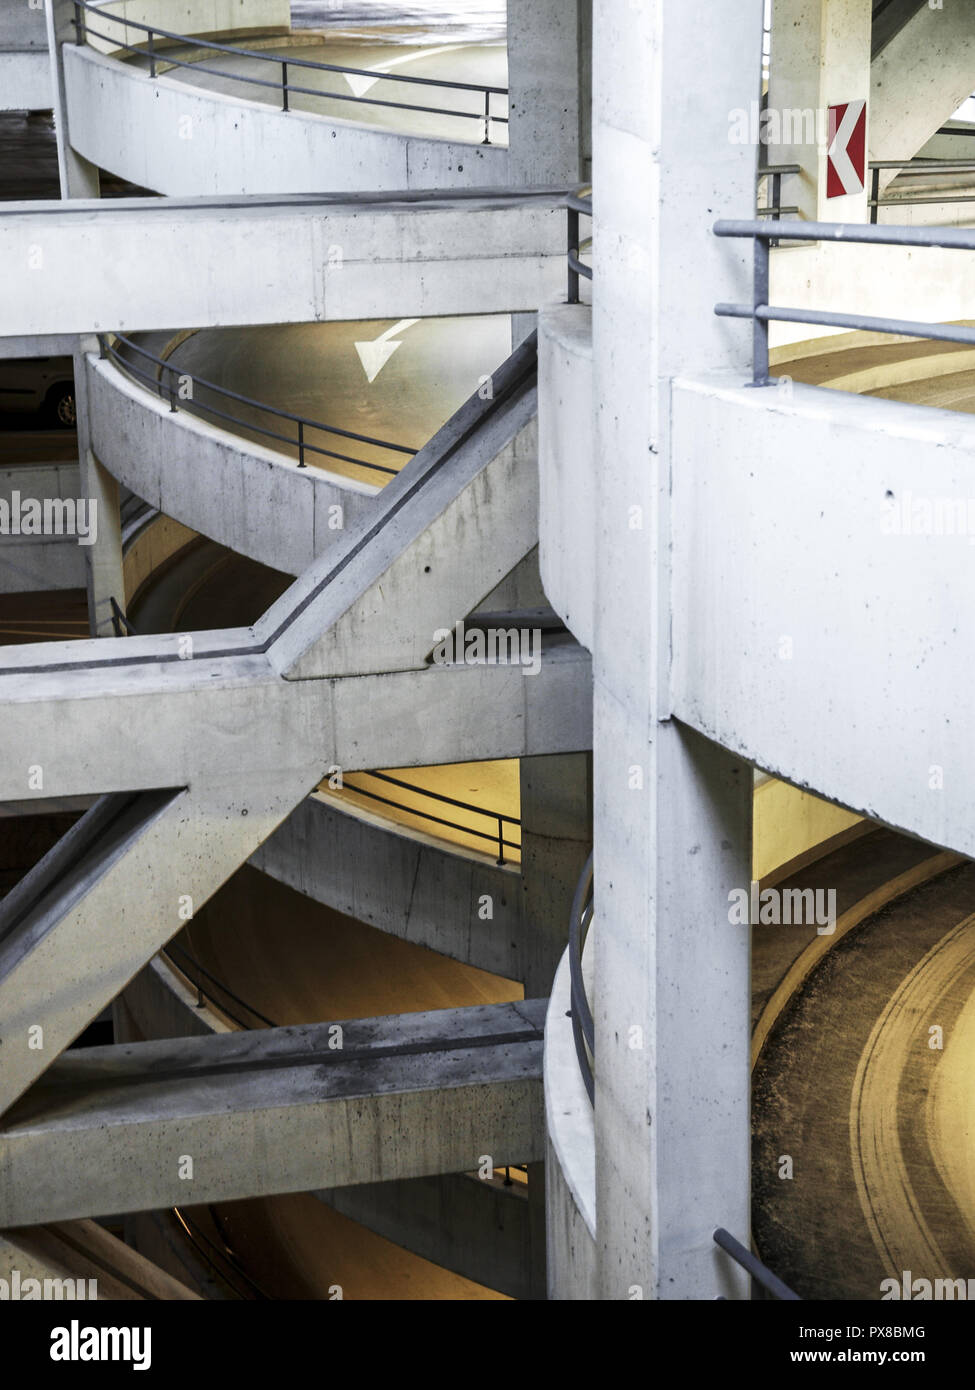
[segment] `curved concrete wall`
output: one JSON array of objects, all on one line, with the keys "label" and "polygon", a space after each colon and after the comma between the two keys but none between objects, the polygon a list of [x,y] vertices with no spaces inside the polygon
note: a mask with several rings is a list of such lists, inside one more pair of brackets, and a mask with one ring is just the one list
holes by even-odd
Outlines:
[{"label": "curved concrete wall", "polygon": [[[450,850],[434,838],[360,811],[345,810],[331,797],[317,793],[306,799],[250,860],[255,867],[320,903],[399,937],[509,979],[522,980],[525,974],[519,955],[522,892],[519,870],[488,863],[486,857]],[[491,920],[479,916],[483,898],[490,898]]]},{"label": "curved concrete wall", "polygon": [[158,513],[139,528],[129,543],[124,545],[123,573],[126,602],[131,601],[138,593],[140,588],[156,571],[197,538],[197,533],[171,518]]},{"label": "curved concrete wall", "polygon": [[[92,451],[111,474],[159,511],[240,554],[288,574],[297,575],[343,535],[343,530],[368,509],[379,488],[340,478],[313,467],[301,469],[295,461],[219,429],[184,411],[171,412],[165,401],[129,379],[115,365],[92,354],[86,358]],[[342,527],[335,527],[335,506],[341,507]]]},{"label": "curved concrete wall", "polygon": [[593,645],[595,586],[595,530],[597,474],[592,423],[593,414],[592,313],[584,304],[548,307],[539,314],[539,552],[542,581],[550,603],[579,642],[589,650]]},{"label": "curved concrete wall", "polygon": [[544,1085],[546,1112],[546,1179],[548,1296],[556,1300],[592,1300],[596,1299],[596,1197],[594,1113],[584,1087],[577,1060],[570,1017],[570,983],[567,951],[556,974],[546,1019],[544,1051]]},{"label": "curved concrete wall", "polygon": [[753,391],[717,377],[707,381],[674,383],[672,428],[684,462],[674,474],[674,513],[695,519],[675,533],[673,713],[688,725],[779,777],[927,841],[970,855],[975,851],[975,754],[970,737],[975,695],[961,660],[972,593],[972,544],[975,537],[975,433],[968,415],[801,386]]},{"label": "curved concrete wall", "polygon": [[185,196],[279,193],[382,191],[461,187],[498,187],[508,182],[508,152],[503,148],[402,135],[363,124],[297,111],[282,112],[273,106],[205,90],[161,76],[155,79],[135,67],[86,49],[67,44],[62,50],[71,146],[88,161],[140,186],[165,194]]}]

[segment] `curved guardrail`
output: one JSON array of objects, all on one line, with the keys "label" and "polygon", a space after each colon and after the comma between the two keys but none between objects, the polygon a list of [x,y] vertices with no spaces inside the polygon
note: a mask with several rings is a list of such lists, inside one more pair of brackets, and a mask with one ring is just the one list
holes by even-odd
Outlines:
[{"label": "curved guardrail", "polygon": [[572,904],[569,927],[570,1007],[575,1049],[582,1077],[590,1102],[594,1104],[595,1088],[593,1061],[595,1054],[594,1021],[586,990],[583,972],[583,954],[594,911],[594,885],[593,854],[590,853],[577,884]]},{"label": "curved guardrail", "polygon": [[[252,431],[276,442],[288,444],[297,449],[300,469],[307,467],[306,456],[310,454],[347,463],[391,477],[400,470],[313,443],[306,437],[310,430],[413,458],[419,450],[326,424],[253,399],[191,373],[160,357],[123,335],[100,333],[98,337],[101,357],[110,361],[131,378],[153,389],[160,399],[167,400],[172,414],[182,409],[195,416],[210,416]],[[181,394],[181,383],[186,379],[223,400],[235,402],[294,426],[293,435],[246,420],[195,397],[187,398]],[[155,371],[145,370],[125,354],[152,364]],[[120,353],[116,344],[122,344],[125,351]]]},{"label": "curved guardrail", "polygon": [[[429,790],[382,772],[368,772],[344,777],[344,787],[385,805],[431,822],[495,844],[498,850],[497,865],[505,865],[505,848],[521,851],[521,840],[506,839],[506,827],[521,827],[520,818],[482,808],[470,803]],[[363,777],[373,778],[384,785],[405,790],[418,797],[428,799],[440,806],[451,806],[496,823],[496,830],[491,833],[477,829],[407,804],[403,801],[371,790],[360,783]]]},{"label": "curved guardrail", "polygon": [[[176,33],[161,27],[107,14],[89,0],[74,0],[74,22],[77,44],[84,45],[91,36],[133,55],[148,58],[150,77],[157,78],[159,62],[210,74],[226,80],[280,91],[282,111],[288,112],[292,95],[316,97],[330,101],[347,101],[361,105],[390,108],[477,121],[484,129],[483,145],[491,145],[491,124],[508,124],[508,116],[492,114],[491,96],[508,98],[509,88],[383,72],[278,55]],[[288,72],[296,68],[313,70],[442,90],[478,93],[483,100],[483,109],[475,112],[372,97],[362,94],[329,92],[295,85]],[[157,38],[172,43],[279,65],[280,73],[277,81],[219,70],[167,54],[163,60],[156,48]],[[127,30],[134,29],[147,35],[143,43],[135,45],[92,27],[86,18],[86,11]]]}]

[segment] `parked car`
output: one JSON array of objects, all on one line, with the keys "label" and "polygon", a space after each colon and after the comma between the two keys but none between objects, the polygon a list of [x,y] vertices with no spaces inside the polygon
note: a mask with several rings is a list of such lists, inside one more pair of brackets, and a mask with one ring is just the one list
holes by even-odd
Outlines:
[{"label": "parked car", "polygon": [[68,357],[36,357],[0,360],[0,411],[21,412],[40,412],[48,423],[61,428],[74,428],[76,424],[76,409],[72,359]]}]

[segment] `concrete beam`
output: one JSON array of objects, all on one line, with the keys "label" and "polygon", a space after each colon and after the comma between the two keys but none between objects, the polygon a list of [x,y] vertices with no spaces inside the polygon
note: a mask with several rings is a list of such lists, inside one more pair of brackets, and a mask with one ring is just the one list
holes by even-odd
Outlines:
[{"label": "concrete beam", "polygon": [[[0,802],[183,785],[228,778],[227,748],[211,734],[216,727],[250,744],[246,765],[255,782],[275,775],[285,748],[308,769],[307,794],[333,764],[349,771],[583,751],[591,746],[591,669],[589,655],[569,639],[555,635],[543,641],[540,673],[526,676],[518,666],[434,665],[422,670],[332,680],[285,682],[273,674],[261,653],[221,659],[219,634],[193,634],[197,652],[190,661],[178,658],[180,637],[124,639],[110,644],[73,642],[5,649],[0,655]],[[248,640],[247,630],[230,634]]]},{"label": "concrete beam", "polygon": [[544,1126],[540,1076],[544,1001],[346,1021],[338,1034],[329,1023],[88,1050],[64,1056],[6,1117],[0,1132],[0,1226],[23,1226],[87,1215],[138,1211],[453,1172],[538,1160],[543,1152]]},{"label": "concrete beam", "polygon": [[[558,301],[564,293],[566,218],[561,191],[510,193],[483,190],[442,195],[407,193],[372,196],[323,195],[225,199],[123,199],[101,202],[5,204],[0,215],[0,260],[9,270],[0,329],[1,336],[167,329],[174,323],[204,326],[515,312]],[[263,268],[259,277],[249,273],[255,263]]]}]

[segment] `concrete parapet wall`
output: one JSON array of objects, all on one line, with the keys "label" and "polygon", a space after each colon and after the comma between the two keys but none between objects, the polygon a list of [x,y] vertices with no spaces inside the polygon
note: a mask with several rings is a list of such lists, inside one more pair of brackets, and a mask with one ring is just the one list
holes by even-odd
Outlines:
[{"label": "concrete parapet wall", "polygon": [[502,147],[408,135],[354,121],[297,110],[284,112],[274,105],[248,99],[244,83],[234,96],[215,92],[161,75],[153,80],[146,72],[85,48],[64,48],[65,80],[72,146],[89,161],[135,184],[164,194],[195,195],[360,191],[497,186],[508,182],[508,151]]},{"label": "concrete parapet wall", "polygon": [[975,432],[967,415],[808,387],[748,389],[719,377],[673,385],[673,418],[678,462],[674,469],[675,538],[673,707],[676,717],[777,776],[932,843],[970,855],[975,849],[975,756],[968,733],[975,699],[960,653],[972,591],[971,549],[975,535]]},{"label": "concrete parapet wall", "polygon": [[[430,836],[394,825],[368,813],[343,809],[330,797],[317,793],[306,799],[250,860],[255,867],[318,902],[399,937],[509,979],[523,979],[518,947],[521,923],[521,895],[519,870],[490,863],[486,856],[449,849]],[[492,899],[493,919],[482,920],[478,905],[485,894]]]},{"label": "concrete parapet wall", "polygon": [[166,401],[128,379],[114,364],[91,355],[86,359],[92,448],[101,463],[136,494],[176,521],[255,561],[288,574],[299,575],[330,543],[340,542],[344,531],[329,526],[329,508],[341,505],[344,525],[368,509],[379,488],[339,477],[317,468],[299,468],[297,461],[239,437],[185,411],[171,412]]}]

